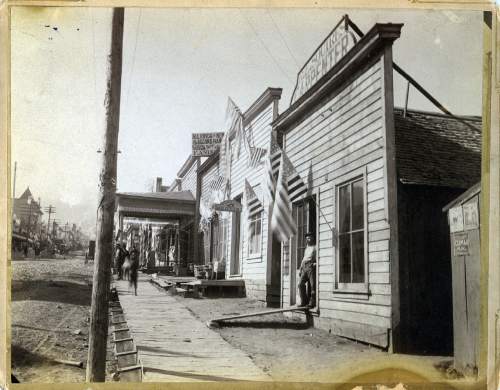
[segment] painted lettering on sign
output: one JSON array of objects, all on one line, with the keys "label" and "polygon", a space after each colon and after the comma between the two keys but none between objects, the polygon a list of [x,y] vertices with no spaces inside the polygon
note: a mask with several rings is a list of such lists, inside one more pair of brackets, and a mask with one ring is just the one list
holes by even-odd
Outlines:
[{"label": "painted lettering on sign", "polygon": [[466,256],[470,255],[469,250],[469,237],[467,233],[463,233],[459,234],[455,234],[453,237],[454,249],[454,256]]},{"label": "painted lettering on sign", "polygon": [[218,150],[222,140],[224,133],[222,132],[216,132],[212,133],[192,133],[192,157],[208,157]]},{"label": "painted lettering on sign", "polygon": [[232,200],[226,200],[218,204],[214,204],[213,207],[215,210],[220,211],[236,212],[242,210],[242,205],[238,201]]},{"label": "painted lettering on sign", "polygon": [[356,38],[353,33],[347,30],[344,25],[339,25],[325,40],[318,48],[299,72],[297,76],[297,81],[291,102],[292,104],[301,96],[311,88],[315,83],[338,63],[356,43]]},{"label": "painted lettering on sign", "polygon": [[463,215],[462,208],[463,207],[460,206],[452,208],[449,211],[449,216],[450,232],[452,233],[459,232],[464,230]]},{"label": "painted lettering on sign", "polygon": [[464,230],[471,230],[479,228],[479,217],[478,206],[477,202],[473,202],[475,203],[469,203],[465,204],[462,206],[463,210],[464,226]]}]

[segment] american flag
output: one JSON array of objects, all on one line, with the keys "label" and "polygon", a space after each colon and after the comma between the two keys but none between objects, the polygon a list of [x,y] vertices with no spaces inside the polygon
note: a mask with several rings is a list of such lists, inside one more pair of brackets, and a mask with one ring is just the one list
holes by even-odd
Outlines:
[{"label": "american flag", "polygon": [[[274,234],[280,242],[284,242],[297,232],[297,227],[293,219],[290,207],[290,200],[288,194],[286,170],[280,168],[279,172],[276,190],[276,196],[272,211],[271,228]],[[280,166],[283,167],[284,165],[283,157],[282,156]]]},{"label": "american flag", "polygon": [[263,156],[266,154],[267,150],[263,148],[255,147],[250,147],[249,149],[249,153],[248,166],[252,168],[256,168],[259,164]]},{"label": "american flag", "polygon": [[276,177],[282,164],[284,168],[287,179],[287,185],[289,198],[292,203],[299,199],[304,195],[307,194],[307,188],[304,182],[296,170],[286,154],[279,146],[274,136],[273,135],[271,142],[271,148],[270,157],[273,176]]},{"label": "american flag", "polygon": [[245,137],[243,126],[243,115],[240,109],[230,97],[228,97],[226,112],[226,133],[229,134],[235,131],[236,156],[239,157],[242,139],[246,146]]},{"label": "american flag", "polygon": [[225,181],[224,176],[220,175],[219,176],[211,181],[209,186],[212,191],[218,191],[222,190],[223,186]]},{"label": "american flag", "polygon": [[262,211],[263,211],[263,207],[255,192],[247,180],[246,178],[245,181],[245,197],[247,210],[248,214],[248,218],[250,218],[256,214]]},{"label": "american flag", "polygon": [[265,192],[268,204],[272,205],[273,202],[276,189],[276,184],[275,177],[273,173],[272,164],[270,156],[267,156],[265,160],[265,165],[266,167],[264,175],[265,185]]}]

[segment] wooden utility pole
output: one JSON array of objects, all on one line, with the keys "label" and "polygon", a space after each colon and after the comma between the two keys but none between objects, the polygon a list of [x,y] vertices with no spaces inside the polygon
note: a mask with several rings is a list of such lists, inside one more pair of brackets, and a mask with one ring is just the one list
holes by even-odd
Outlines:
[{"label": "wooden utility pole", "polygon": [[105,382],[108,324],[108,303],[111,274],[111,263],[113,255],[113,227],[115,203],[117,163],[117,150],[119,126],[122,65],[124,13],[124,8],[113,8],[111,50],[109,60],[108,77],[106,97],[106,130],[104,138],[104,152],[102,156],[102,168],[100,176],[100,202],[98,208],[96,243],[90,323],[88,359],[86,373],[86,382]]}]

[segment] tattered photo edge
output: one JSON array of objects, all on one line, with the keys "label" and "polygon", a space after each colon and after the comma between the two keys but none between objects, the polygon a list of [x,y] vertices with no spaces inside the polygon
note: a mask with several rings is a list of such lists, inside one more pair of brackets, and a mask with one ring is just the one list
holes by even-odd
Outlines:
[{"label": "tattered photo edge", "polygon": [[[10,300],[11,296],[11,185],[10,70],[11,47],[10,32],[10,8],[18,6],[83,7],[145,7],[149,8],[188,7],[222,8],[233,7],[260,8],[271,7],[314,8],[331,7],[345,9],[365,8],[426,9],[445,9],[477,11],[490,11],[492,16],[490,22],[486,16],[483,21],[483,37],[471,37],[471,43],[483,41],[482,59],[483,69],[482,86],[482,156],[481,195],[481,346],[480,381],[475,383],[457,383],[456,388],[498,389],[499,372],[498,349],[500,310],[500,119],[499,115],[500,101],[500,4],[494,1],[474,0],[455,1],[383,0],[376,1],[348,0],[329,1],[285,0],[268,1],[264,0],[184,0],[180,1],[170,0],[91,0],[87,1],[63,0],[5,0],[0,3],[0,83],[1,101],[0,114],[1,126],[0,155],[2,159],[0,163],[0,218],[2,222],[0,232],[0,387],[16,389],[96,389],[234,389],[235,382],[169,383],[129,383],[119,382],[97,383],[43,383],[10,384],[11,362],[10,352],[11,346]],[[370,380],[370,372],[374,367],[366,368],[366,376],[355,378],[346,383],[320,384],[316,383],[250,382],[239,382],[236,387],[242,389],[306,388],[317,389],[351,389],[358,383],[374,384],[383,382],[379,376]],[[421,388],[437,389],[442,388],[453,388],[450,384],[418,383]],[[387,378],[394,383],[394,377],[388,369]]]}]

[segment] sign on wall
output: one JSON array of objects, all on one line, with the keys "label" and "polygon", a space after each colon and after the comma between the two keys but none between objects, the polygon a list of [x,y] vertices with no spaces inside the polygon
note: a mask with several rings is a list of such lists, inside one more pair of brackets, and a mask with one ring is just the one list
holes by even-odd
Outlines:
[{"label": "sign on wall", "polygon": [[454,256],[466,256],[470,255],[470,251],[469,250],[470,244],[469,237],[468,233],[461,233],[453,235]]},{"label": "sign on wall", "polygon": [[463,219],[462,206],[458,206],[458,207],[451,208],[449,211],[449,217],[450,231],[451,233],[460,232],[464,230],[464,224]]},{"label": "sign on wall", "polygon": [[464,230],[471,230],[479,228],[479,214],[477,201],[472,203],[469,203],[462,205],[463,210],[464,226]]},{"label": "sign on wall", "polygon": [[192,136],[192,153],[191,153],[193,157],[208,157],[218,150],[222,139],[225,132],[214,132],[210,133],[193,133]]},{"label": "sign on wall", "polygon": [[218,204],[214,204],[213,207],[215,210],[220,211],[236,212],[242,210],[242,204],[235,200],[226,200]]},{"label": "sign on wall", "polygon": [[355,35],[347,29],[347,20],[345,16],[337,26],[326,38],[320,45],[298,73],[295,89],[292,96],[291,105],[306,92],[329,71],[338,63],[357,42]]}]

